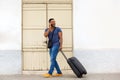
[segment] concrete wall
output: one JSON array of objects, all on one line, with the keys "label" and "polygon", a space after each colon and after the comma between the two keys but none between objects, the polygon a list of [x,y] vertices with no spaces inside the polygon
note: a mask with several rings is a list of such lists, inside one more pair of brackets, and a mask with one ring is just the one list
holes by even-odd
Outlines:
[{"label": "concrete wall", "polygon": [[120,65],[119,60],[120,54],[120,35],[119,37],[120,31],[120,1],[118,0],[73,0],[74,2],[74,55],[79,58],[79,59],[86,67],[89,73],[105,73],[120,72]]},{"label": "concrete wall", "polygon": [[21,72],[21,0],[1,0],[0,3],[0,74],[20,74]]}]

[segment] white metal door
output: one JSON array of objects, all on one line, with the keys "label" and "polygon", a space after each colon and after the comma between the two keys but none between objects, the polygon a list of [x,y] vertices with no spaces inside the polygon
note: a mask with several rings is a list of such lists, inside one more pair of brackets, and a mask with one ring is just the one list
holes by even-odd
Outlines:
[{"label": "white metal door", "polygon": [[48,55],[47,52],[46,46],[43,42],[46,40],[43,35],[44,31],[44,30],[46,27],[46,4],[24,4],[23,7],[23,70],[46,70],[48,68],[47,61],[48,63],[47,58],[46,56]]},{"label": "white metal door", "polygon": [[[55,18],[57,25],[62,28],[63,34],[63,50],[68,58],[72,56],[72,45],[73,47],[72,41],[73,43],[72,37],[73,39],[72,30],[72,4],[23,4],[23,71],[34,71],[45,70],[49,69],[50,62],[48,50],[47,49],[45,43],[42,42],[46,41],[46,37],[45,39],[43,35],[44,34],[44,30],[47,26],[48,20],[50,18]],[[61,54],[62,53],[59,53],[57,58],[58,62],[60,65],[61,69],[69,69],[69,67],[64,58]]]}]

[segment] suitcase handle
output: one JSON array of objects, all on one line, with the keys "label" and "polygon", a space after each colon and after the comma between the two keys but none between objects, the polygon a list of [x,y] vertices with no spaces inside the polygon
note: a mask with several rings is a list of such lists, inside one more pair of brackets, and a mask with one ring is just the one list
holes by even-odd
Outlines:
[{"label": "suitcase handle", "polygon": [[66,60],[67,60],[67,57],[66,56],[62,50],[60,50],[60,51]]}]

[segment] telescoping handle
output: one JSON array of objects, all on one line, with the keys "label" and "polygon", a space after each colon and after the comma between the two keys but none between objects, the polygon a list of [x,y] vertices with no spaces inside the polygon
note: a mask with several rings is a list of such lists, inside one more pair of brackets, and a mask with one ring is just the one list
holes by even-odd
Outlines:
[{"label": "telescoping handle", "polygon": [[67,60],[67,58],[62,50],[60,51],[66,60]]}]

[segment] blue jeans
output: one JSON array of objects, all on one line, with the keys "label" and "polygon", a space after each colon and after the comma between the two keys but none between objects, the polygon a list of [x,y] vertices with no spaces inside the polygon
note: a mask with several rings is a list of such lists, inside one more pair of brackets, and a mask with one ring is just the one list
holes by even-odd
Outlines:
[{"label": "blue jeans", "polygon": [[50,49],[50,53],[49,51],[50,55],[50,58],[51,62],[50,69],[48,73],[51,74],[53,73],[55,67],[56,69],[58,74],[61,74],[62,73],[56,60],[57,55],[59,51],[59,46],[57,45],[53,45],[52,49],[51,47]]}]

